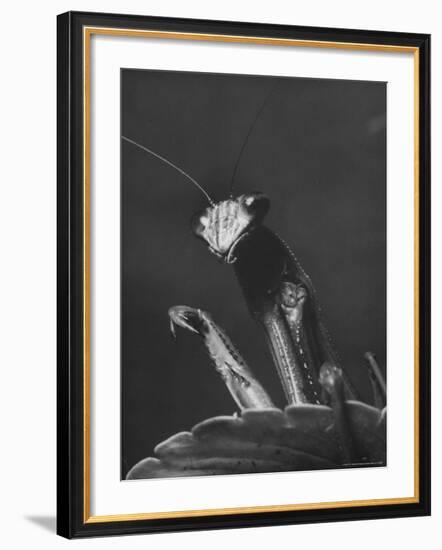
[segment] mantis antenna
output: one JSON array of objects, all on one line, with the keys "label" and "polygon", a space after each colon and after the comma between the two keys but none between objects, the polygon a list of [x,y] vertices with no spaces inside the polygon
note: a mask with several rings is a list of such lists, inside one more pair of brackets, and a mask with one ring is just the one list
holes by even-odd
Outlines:
[{"label": "mantis antenna", "polygon": [[159,159],[166,164],[170,166],[176,170],[193,183],[203,194],[209,202],[211,206],[215,205],[214,201],[201,185],[192,177],[182,169],[167,159],[150,149],[124,136],[121,136],[122,139],[138,147],[153,156]]},{"label": "mantis antenna", "polygon": [[278,87],[279,83],[276,83],[271,89],[264,99],[260,107],[251,123],[243,143],[236,162],[233,172],[230,184],[229,193],[230,197],[232,197],[233,190],[235,179],[243,153],[245,149],[254,128],[260,116],[264,110],[270,98]]}]

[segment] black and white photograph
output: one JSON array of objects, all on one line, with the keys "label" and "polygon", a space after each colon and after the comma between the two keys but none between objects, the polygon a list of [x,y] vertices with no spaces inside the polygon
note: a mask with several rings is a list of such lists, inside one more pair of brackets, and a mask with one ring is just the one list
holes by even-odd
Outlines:
[{"label": "black and white photograph", "polygon": [[386,430],[387,390],[387,281],[386,144],[387,82],[150,70],[121,68],[121,480],[379,467],[387,466]]},{"label": "black and white photograph", "polygon": [[2,239],[2,487],[0,493],[3,549],[66,550],[69,541],[81,550],[92,543],[111,549],[268,550],[278,546],[326,550],[432,549],[441,532],[442,390],[441,286],[442,272],[442,155],[442,108],[442,31],[439,1],[424,0],[412,6],[377,0],[361,5],[349,0],[208,2],[203,0],[105,0],[37,2],[6,2],[2,12],[2,194],[0,219]]}]

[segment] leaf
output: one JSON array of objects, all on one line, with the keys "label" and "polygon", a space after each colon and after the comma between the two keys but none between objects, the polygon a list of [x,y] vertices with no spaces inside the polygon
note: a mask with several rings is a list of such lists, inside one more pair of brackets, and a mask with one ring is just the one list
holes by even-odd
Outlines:
[{"label": "leaf", "polygon": [[[321,405],[291,405],[283,411],[277,408],[244,410],[241,416],[220,416],[208,419],[194,426],[190,432],[179,432],[156,446],[154,456],[141,460],[128,473],[126,479],[137,479],[285,471],[324,469],[340,467],[343,463],[340,447],[335,428],[335,421],[332,409]],[[382,465],[385,461],[385,412],[356,401],[347,401],[346,406],[347,418],[357,458],[356,463],[377,463]]]}]

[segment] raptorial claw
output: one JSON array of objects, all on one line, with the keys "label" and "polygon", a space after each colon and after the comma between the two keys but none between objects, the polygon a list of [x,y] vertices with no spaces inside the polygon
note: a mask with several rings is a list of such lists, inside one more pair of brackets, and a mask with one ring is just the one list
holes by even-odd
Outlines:
[{"label": "raptorial claw", "polygon": [[224,331],[216,324],[208,313],[199,309],[186,306],[174,306],[169,309],[171,329],[175,333],[175,324],[199,335],[203,340],[210,357],[217,371],[226,385],[230,393],[240,409],[251,408],[265,408],[274,407],[273,402],[238,352]]},{"label": "raptorial claw", "polygon": [[173,339],[176,339],[175,323],[174,322],[171,317],[170,319],[169,317],[169,327],[171,335]]},{"label": "raptorial claw", "polygon": [[202,310],[190,308],[186,306],[173,306],[168,311],[170,322],[170,328],[173,336],[175,337],[176,333],[175,328],[175,324],[190,331],[200,335],[200,330],[202,323]]},{"label": "raptorial claw", "polygon": [[306,325],[304,317],[306,304],[308,296],[308,289],[302,284],[297,284],[287,281],[283,281],[276,292],[275,305],[269,316],[266,329],[274,352],[275,360],[289,403],[311,403],[320,404],[320,388],[318,383],[314,357],[306,330]]}]

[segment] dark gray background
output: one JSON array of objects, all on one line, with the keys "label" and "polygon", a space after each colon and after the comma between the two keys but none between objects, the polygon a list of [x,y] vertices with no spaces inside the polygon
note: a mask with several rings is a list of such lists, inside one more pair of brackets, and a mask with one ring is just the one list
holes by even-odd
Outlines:
[{"label": "dark gray background", "polygon": [[[363,354],[367,350],[375,351],[384,370],[386,353],[386,83],[314,79],[282,78],[123,69],[121,75],[122,95],[121,114],[122,134],[158,152],[191,174],[217,200],[225,199],[235,162],[251,123],[270,90],[278,84],[256,124],[244,152],[236,179],[236,194],[257,190],[265,192],[272,201],[266,224],[288,242],[314,281],[330,332],[346,369],[365,401],[371,398]],[[167,310],[172,305],[183,304],[207,309],[227,332],[278,405],[283,406],[283,396],[263,335],[249,315],[231,267],[221,264],[190,232],[190,215],[207,204],[203,196],[179,173],[131,144],[122,141],[122,369],[122,478],[139,459],[151,455],[155,445],[178,431],[190,429],[195,423],[212,416],[233,413],[235,405],[207,358],[199,338],[180,329],[176,343],[170,337]]]}]

